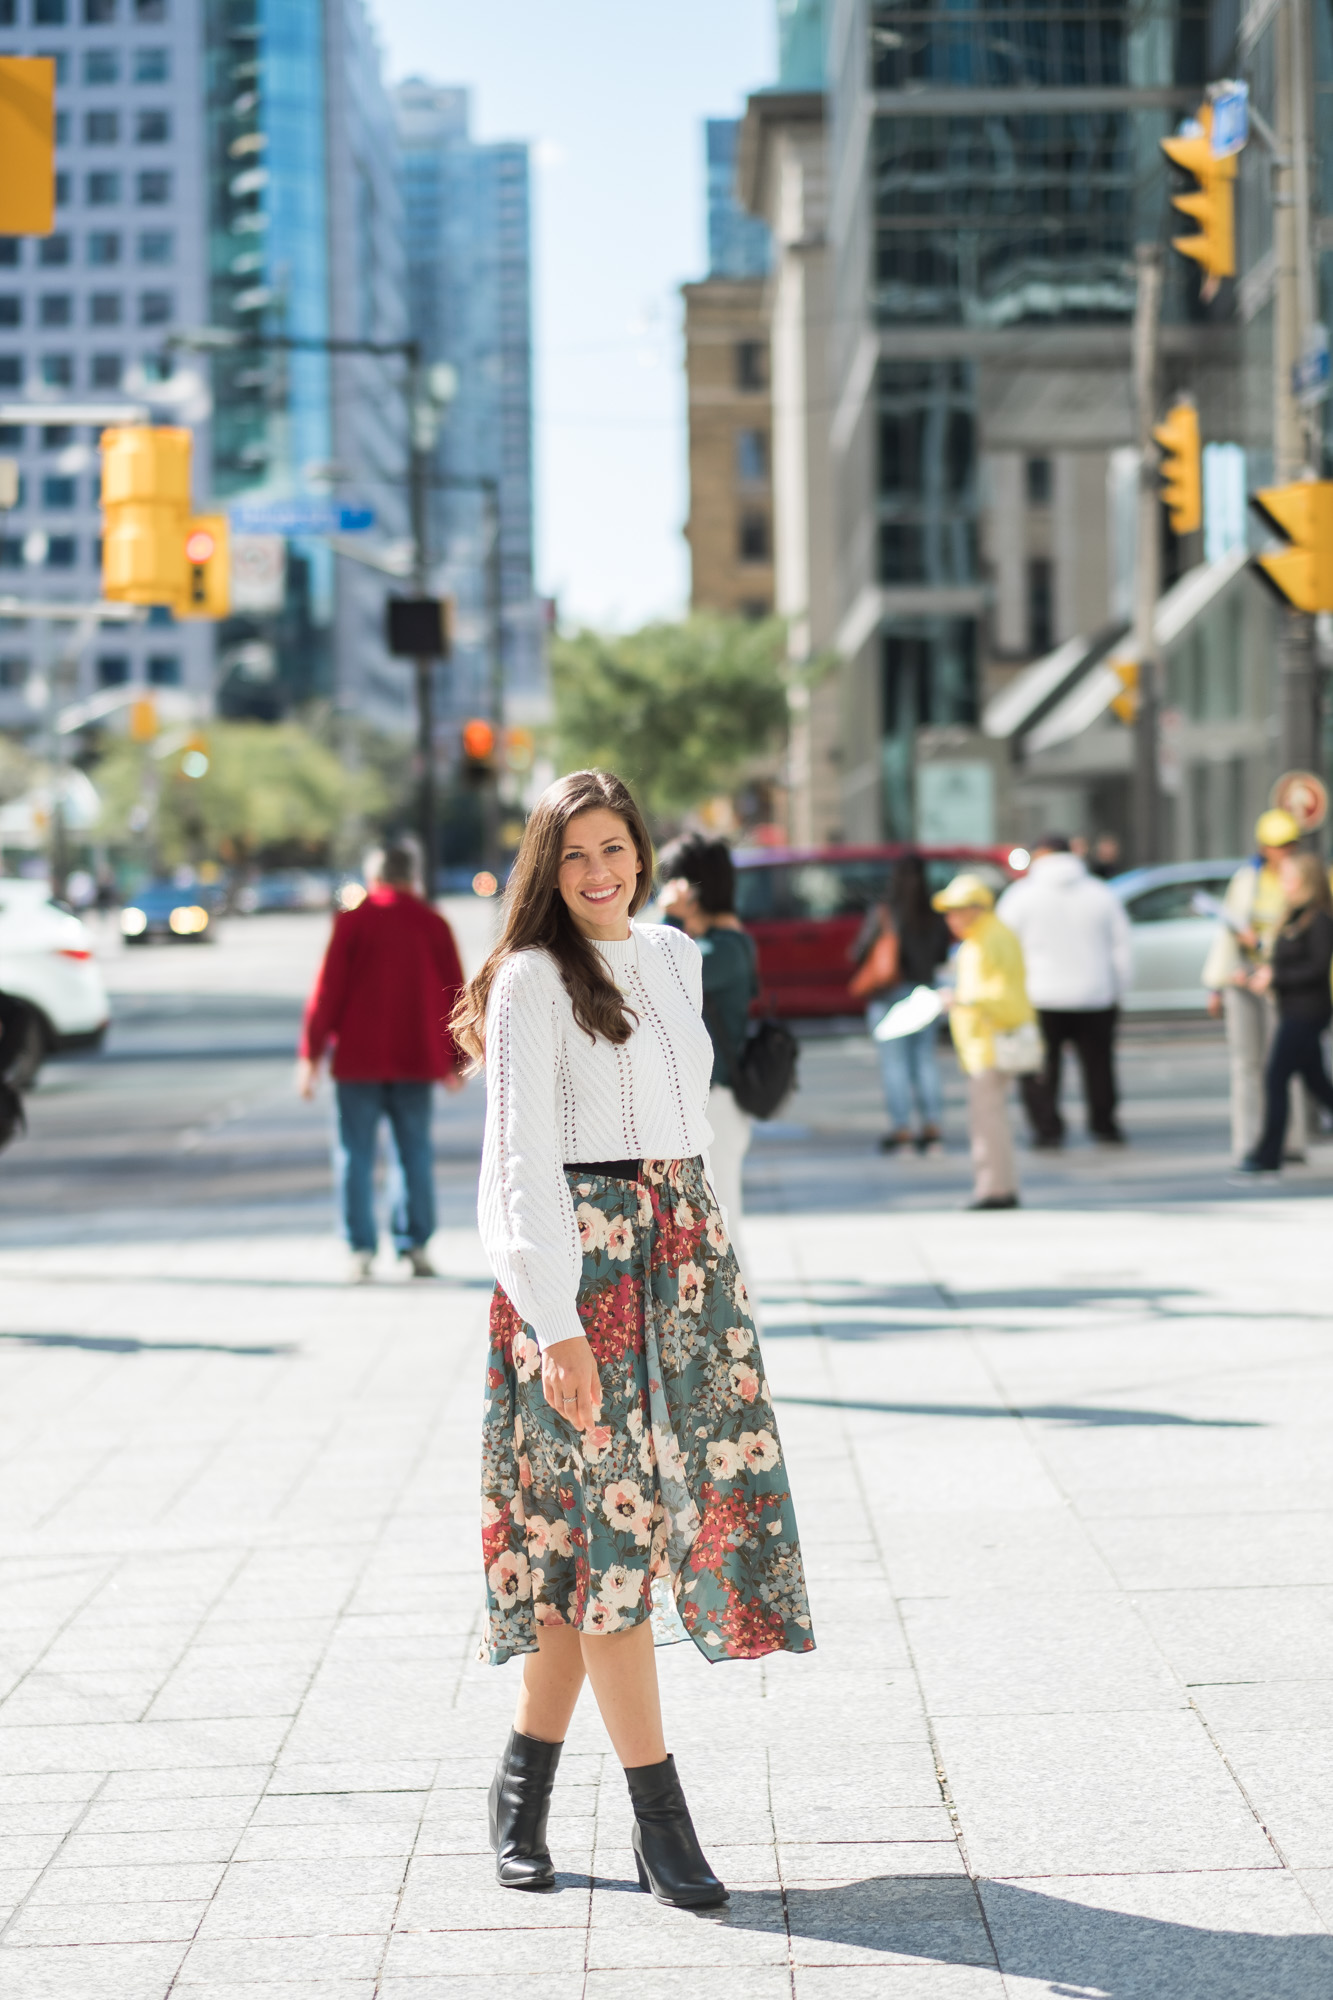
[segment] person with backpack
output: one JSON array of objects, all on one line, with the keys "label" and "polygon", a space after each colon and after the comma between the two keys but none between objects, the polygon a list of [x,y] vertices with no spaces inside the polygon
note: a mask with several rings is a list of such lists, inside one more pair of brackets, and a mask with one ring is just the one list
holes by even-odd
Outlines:
[{"label": "person with backpack", "polygon": [[667,920],[693,938],[701,953],[703,972],[703,1016],[714,1050],[707,1114],[714,1136],[708,1157],[714,1186],[742,1266],[747,1262],[741,1240],[744,1159],[751,1142],[752,1118],[737,1100],[734,1069],[747,1040],[750,1007],[759,990],[756,947],[735,913],[735,868],[726,842],[691,833],[670,844],[659,860],[665,883],[659,903]]}]

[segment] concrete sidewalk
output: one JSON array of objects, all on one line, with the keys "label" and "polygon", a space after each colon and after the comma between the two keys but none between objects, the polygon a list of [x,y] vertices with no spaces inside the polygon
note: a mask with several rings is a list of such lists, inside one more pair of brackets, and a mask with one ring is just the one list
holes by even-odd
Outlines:
[{"label": "concrete sidewalk", "polygon": [[723,1920],[660,1910],[634,1884],[626,1794],[593,1710],[581,1713],[562,1766],[551,1837],[562,1881],[549,1898],[496,1890],[485,1842],[484,1788],[509,1718],[517,1671],[478,1667],[477,1431],[487,1279],[466,1212],[479,1102],[475,1091],[442,1107],[448,1282],[348,1290],[326,1220],[323,1111],[294,1104],[277,1069],[240,1057],[204,1112],[166,1096],[160,1162],[115,1154],[117,1089],[142,1103],[138,1071],[61,1072],[35,1101],[30,1184],[67,1193],[26,1218],[18,1150],[5,1157],[0,1235],[0,1658],[3,1662],[0,1995],[108,2000],[324,2000],[695,1995],[911,2000],[1073,1993],[1150,2000],[1326,2000],[1333,1987],[1333,1371],[1327,1280],[1333,1197],[1317,1172],[1300,1200],[1168,1199],[1160,1165],[1075,1153],[1017,1215],[959,1214],[960,1156],[928,1178],[866,1160],[863,1135],[829,1104],[858,1102],[859,1054],[833,1049],[807,1063],[805,1100],[756,1154],[750,1240],[810,1577],[818,1653],[710,1668],[687,1646],[660,1654],[674,1746],[702,1835],[733,1896]]}]

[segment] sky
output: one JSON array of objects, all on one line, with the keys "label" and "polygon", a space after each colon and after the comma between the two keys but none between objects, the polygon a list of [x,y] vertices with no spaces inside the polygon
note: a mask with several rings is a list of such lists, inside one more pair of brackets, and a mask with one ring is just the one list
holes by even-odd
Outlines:
[{"label": "sky", "polygon": [[562,623],[622,629],[684,610],[688,596],[686,443],[680,284],[706,274],[703,118],[740,114],[747,93],[776,76],[775,0],[462,0],[368,0],[381,37],[389,82],[413,74],[473,88],[473,133],[482,140],[527,139],[533,146],[536,512],[538,588],[556,597]]}]

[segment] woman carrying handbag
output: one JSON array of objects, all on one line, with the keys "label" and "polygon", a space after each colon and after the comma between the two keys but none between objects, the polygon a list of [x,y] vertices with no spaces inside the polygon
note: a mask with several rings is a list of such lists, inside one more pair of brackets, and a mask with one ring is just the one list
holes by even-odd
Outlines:
[{"label": "woman carrying handbag", "polygon": [[879,1143],[881,1152],[893,1152],[913,1145],[920,1154],[941,1152],[942,1089],[936,1050],[937,1029],[934,1022],[912,1033],[881,1041],[873,1033],[889,1010],[919,986],[933,986],[936,969],[946,958],[950,940],[946,925],[931,906],[922,863],[916,855],[905,855],[896,865],[891,892],[870,908],[852,950],[857,968],[848,986],[853,996],[865,1003],[866,1022],[878,1055],[889,1129]]},{"label": "woman carrying handbag", "polygon": [[728,1894],[704,1858],[662,1730],[653,1637],[689,1639],[710,1662],[814,1647],[791,1496],[746,1291],[708,1176],[706,1105],[714,1052],[701,1020],[701,954],[681,930],[630,921],[650,894],[653,855],[644,823],[625,785],[595,770],[561,778],[535,804],[510,878],[501,939],[462,997],[452,1025],[459,1043],[487,1069],[487,1116],[479,1194],[480,1230],[495,1276],[483,1441],[483,1550],[488,1612],[483,1654],[494,1663],[525,1656],[516,1717],[490,1792],[491,1833],[501,1885],[530,1891],[555,1886],[545,1828],[561,1747],[586,1676],[628,1780],[640,1884],[662,1901],[691,1909],[719,1905]]}]

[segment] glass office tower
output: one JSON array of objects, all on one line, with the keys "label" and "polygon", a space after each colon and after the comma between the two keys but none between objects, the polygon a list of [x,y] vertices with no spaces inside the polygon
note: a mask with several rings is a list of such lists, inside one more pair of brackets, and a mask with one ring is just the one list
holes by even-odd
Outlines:
[{"label": "glass office tower", "polygon": [[736,197],[737,150],[741,123],[739,119],[709,119],[705,121],[707,200],[708,276],[740,279],[765,277],[770,267],[772,251],[770,233],[765,223],[747,213]]}]

